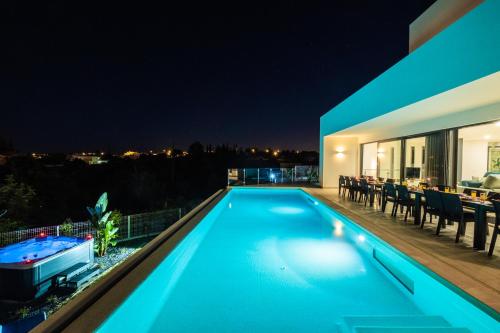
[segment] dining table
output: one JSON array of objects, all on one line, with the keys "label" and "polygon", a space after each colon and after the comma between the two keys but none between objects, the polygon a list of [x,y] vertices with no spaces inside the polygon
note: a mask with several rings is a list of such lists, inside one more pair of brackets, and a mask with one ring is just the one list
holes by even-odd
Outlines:
[{"label": "dining table", "polygon": [[[459,195],[463,206],[474,209],[475,215],[475,220],[473,240],[473,248],[477,250],[484,250],[486,245],[487,223],[487,212],[494,212],[494,208],[491,202],[477,198]],[[421,209],[423,202],[422,198],[425,198],[425,194],[423,190],[418,188],[409,188],[409,192],[415,196],[414,225],[421,225]],[[439,223],[443,223],[441,217]]]},{"label": "dining table", "polygon": [[474,209],[475,213],[474,238],[473,236],[473,248],[480,250],[484,250],[486,245],[486,237],[488,225],[487,220],[487,213],[495,211],[492,203],[488,201],[483,201],[475,199],[461,198],[463,206],[469,207]]}]

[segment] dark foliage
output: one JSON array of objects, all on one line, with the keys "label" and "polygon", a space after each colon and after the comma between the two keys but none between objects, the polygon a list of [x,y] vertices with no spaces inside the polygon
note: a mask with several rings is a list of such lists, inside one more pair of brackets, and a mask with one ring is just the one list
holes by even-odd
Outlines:
[{"label": "dark foliage", "polygon": [[167,208],[180,207],[188,209],[227,184],[227,168],[246,167],[279,167],[281,163],[317,164],[318,154],[314,152],[281,151],[278,156],[273,156],[271,151],[246,151],[227,146],[209,147],[205,148],[199,143],[195,143],[189,148],[190,154],[174,158],[168,157],[164,154],[154,155],[143,155],[137,159],[110,157],[108,164],[88,165],[80,160],[69,161],[62,155],[51,155],[42,159],[33,159],[30,155],[11,157],[6,165],[0,167],[0,184],[4,182],[7,175],[12,174],[16,180],[32,187],[36,193],[37,207],[23,223],[31,225],[48,225],[61,223],[67,218],[77,221],[87,219],[85,207],[94,203],[101,193],[108,192],[110,199],[110,209],[120,210],[124,215]]}]

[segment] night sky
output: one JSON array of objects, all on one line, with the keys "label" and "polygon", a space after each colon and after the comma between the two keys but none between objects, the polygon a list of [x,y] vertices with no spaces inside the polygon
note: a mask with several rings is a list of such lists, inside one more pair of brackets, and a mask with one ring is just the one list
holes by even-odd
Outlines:
[{"label": "night sky", "polygon": [[434,0],[351,1],[272,1],[190,2],[174,5],[152,6],[138,0],[131,5],[101,1],[94,6],[82,1],[51,1],[47,4],[10,1],[0,7],[1,49],[0,62],[0,135],[12,139],[16,148],[21,151],[65,152],[88,150],[158,149],[171,145],[182,148],[197,140],[203,143],[299,149],[318,149],[320,116],[405,56],[408,48],[408,27]]}]

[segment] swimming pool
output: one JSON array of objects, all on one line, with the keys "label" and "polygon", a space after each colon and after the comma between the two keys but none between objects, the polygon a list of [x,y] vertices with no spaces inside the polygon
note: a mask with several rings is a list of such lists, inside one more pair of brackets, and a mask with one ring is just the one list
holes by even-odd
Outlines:
[{"label": "swimming pool", "polygon": [[499,329],[495,314],[485,312],[481,306],[416,263],[346,218],[302,191],[295,189],[233,189],[215,207],[177,246],[99,328],[98,332],[277,332],[348,332],[359,326],[383,330],[405,327],[415,331],[447,328],[449,332],[493,332]]}]

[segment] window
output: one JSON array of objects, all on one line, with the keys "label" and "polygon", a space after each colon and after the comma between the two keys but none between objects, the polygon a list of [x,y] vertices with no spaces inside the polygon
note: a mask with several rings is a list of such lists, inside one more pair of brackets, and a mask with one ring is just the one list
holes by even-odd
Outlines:
[{"label": "window", "polygon": [[500,173],[500,122],[462,128],[458,130],[457,174],[457,180],[464,185],[475,186],[479,186],[483,178],[487,172]]},{"label": "window", "polygon": [[399,181],[400,175],[401,153],[401,139],[393,141],[378,143],[377,155],[378,159],[378,171],[377,176],[387,179],[388,178],[394,179],[395,181]]},{"label": "window", "polygon": [[[418,137],[416,138],[406,139],[406,147],[405,165],[404,174],[406,179],[419,179],[424,178],[425,160],[425,153],[426,137]],[[421,152],[421,154],[416,154],[417,150]]]}]

